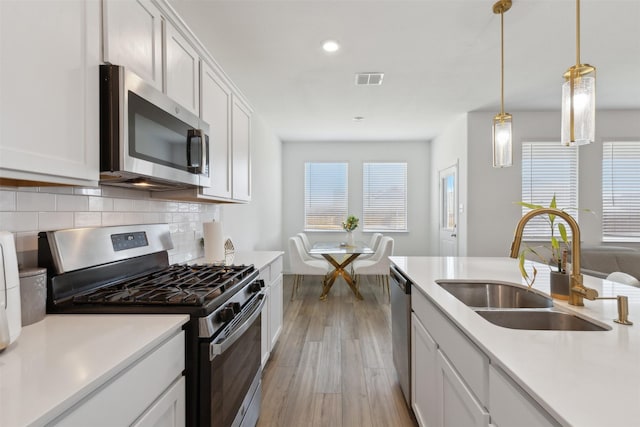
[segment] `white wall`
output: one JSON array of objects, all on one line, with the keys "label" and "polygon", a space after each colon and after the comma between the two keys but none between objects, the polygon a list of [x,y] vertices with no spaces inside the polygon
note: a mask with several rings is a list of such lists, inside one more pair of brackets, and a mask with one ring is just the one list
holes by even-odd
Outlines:
[{"label": "white wall", "polygon": [[[308,161],[349,161],[348,173],[349,193],[349,213],[362,218],[362,162],[408,162],[408,233],[384,233],[394,238],[394,253],[398,255],[424,255],[429,253],[430,236],[429,232],[430,170],[430,148],[428,142],[416,141],[412,142],[283,142],[283,246],[288,238],[304,230],[304,163]],[[344,232],[307,232],[311,241],[344,239]],[[360,228],[355,231],[355,240],[369,241],[371,233],[363,233]]]},{"label": "white wall", "polygon": [[467,179],[468,175],[467,170],[467,114],[463,114],[450,123],[441,135],[434,139],[431,144],[431,169],[430,214],[431,222],[429,231],[431,236],[429,255],[439,255],[439,171],[458,163],[458,204],[463,206],[462,212],[458,212],[457,234],[458,238],[458,256],[465,256],[467,252]]},{"label": "white wall", "polygon": [[252,177],[251,187],[252,199],[249,204],[233,205],[222,205],[221,219],[224,233],[232,238],[236,250],[283,250],[282,239],[282,145],[261,117],[254,113],[252,120],[252,143],[251,147]]},{"label": "white wall", "polygon": [[[559,141],[560,127],[560,112],[513,112],[514,165],[510,168],[493,169],[491,158],[491,124],[494,113],[486,112],[468,113],[468,154],[470,161],[468,167],[468,189],[467,228],[468,256],[507,256],[515,227],[521,215],[521,208],[513,203],[521,200],[521,142],[535,140]],[[601,240],[601,174],[602,140],[640,138],[640,110],[628,111],[597,111],[596,135],[597,141],[593,144],[579,147],[579,207],[591,209],[597,215],[583,214],[579,217],[583,244],[599,244]]]}]

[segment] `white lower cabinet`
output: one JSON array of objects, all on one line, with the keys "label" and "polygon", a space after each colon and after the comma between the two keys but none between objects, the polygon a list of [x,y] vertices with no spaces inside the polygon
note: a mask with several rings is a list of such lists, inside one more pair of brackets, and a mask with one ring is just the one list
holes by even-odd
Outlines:
[{"label": "white lower cabinet", "polygon": [[541,427],[556,426],[560,425],[536,402],[531,398],[502,371],[499,367],[490,366],[490,391],[491,413],[492,423],[497,427],[507,427],[511,426],[528,427]]},{"label": "white lower cabinet", "polygon": [[436,388],[432,385],[436,384],[436,376],[437,344],[429,334],[415,314],[416,313],[412,313],[411,332],[411,371],[416,379],[411,384],[412,408],[418,422],[421,426],[433,427],[441,425],[438,415],[437,406],[437,397]]},{"label": "white lower cabinet", "polygon": [[184,377],[180,377],[131,427],[185,427],[185,381]]},{"label": "white lower cabinet", "polygon": [[185,423],[185,393],[183,372],[185,365],[185,343],[184,332],[183,330],[138,360],[87,396],[87,397],[51,423],[55,426],[66,427],[102,426],[106,427],[132,425],[141,426],[167,426],[183,427]]},{"label": "white lower cabinet", "polygon": [[261,315],[261,364],[263,368],[264,368],[270,356],[270,334],[269,330],[270,314],[270,310],[271,294],[268,285],[264,291],[266,302],[263,308]]},{"label": "white lower cabinet", "polygon": [[471,427],[486,427],[489,423],[489,414],[485,409],[477,400],[472,391],[468,388],[463,379],[441,351],[437,351],[437,363],[436,384],[438,392],[438,396],[437,405],[441,414],[441,425],[445,427],[458,427],[462,426]]},{"label": "white lower cabinet", "polygon": [[492,365],[490,359],[422,293],[416,290],[412,294],[412,344],[411,348],[412,366],[412,407],[420,426],[437,427],[482,426],[509,427],[538,427],[559,425],[549,414],[497,366]]},{"label": "white lower cabinet", "polygon": [[260,277],[264,282],[266,287],[265,292],[267,300],[262,312],[262,319],[261,326],[262,328],[261,357],[263,369],[268,360],[271,352],[275,346],[282,330],[283,320],[283,280],[282,276],[283,262],[281,254],[269,264],[260,270]]}]

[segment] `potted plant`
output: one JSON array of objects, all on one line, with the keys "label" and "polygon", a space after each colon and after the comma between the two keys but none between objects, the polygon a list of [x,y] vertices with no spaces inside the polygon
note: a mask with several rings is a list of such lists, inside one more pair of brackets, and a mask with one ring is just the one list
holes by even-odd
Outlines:
[{"label": "potted plant", "polygon": [[347,245],[352,246],[354,245],[354,239],[352,231],[358,227],[359,219],[353,215],[349,215],[346,220],[342,222],[342,227],[347,233]]}]

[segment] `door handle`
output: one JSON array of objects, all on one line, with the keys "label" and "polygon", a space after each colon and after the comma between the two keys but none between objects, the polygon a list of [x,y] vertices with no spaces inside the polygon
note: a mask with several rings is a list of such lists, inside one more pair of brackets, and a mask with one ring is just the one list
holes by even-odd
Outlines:
[{"label": "door handle", "polygon": [[[189,129],[187,137],[187,166],[191,172],[201,174],[205,173],[205,163],[207,160],[206,155],[207,157],[206,146],[207,144],[204,132],[200,129]],[[192,140],[197,138],[200,142],[198,149],[198,156],[195,162],[192,158]]]},{"label": "door handle", "polygon": [[457,234],[455,233],[453,233],[449,236],[452,237],[457,237]]}]

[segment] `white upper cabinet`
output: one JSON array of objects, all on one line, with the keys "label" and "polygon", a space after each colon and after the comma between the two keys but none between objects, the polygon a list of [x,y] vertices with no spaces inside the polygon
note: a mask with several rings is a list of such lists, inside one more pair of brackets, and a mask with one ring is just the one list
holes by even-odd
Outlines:
[{"label": "white upper cabinet", "polygon": [[201,118],[210,125],[209,139],[210,149],[210,167],[211,183],[209,188],[202,188],[202,195],[230,199],[232,195],[231,190],[232,186],[231,177],[231,137],[230,133],[231,125],[231,91],[222,79],[210,65],[202,60],[201,85]]},{"label": "white upper cabinet", "polygon": [[232,155],[233,161],[233,199],[243,201],[251,201],[251,163],[250,152],[251,130],[251,111],[239,98],[234,96],[232,110],[232,143],[233,151]]},{"label": "white upper cabinet", "polygon": [[96,0],[54,0],[38,2],[36,7],[32,1],[2,0],[0,4],[0,177],[3,183],[10,183],[14,180],[40,181],[63,184],[96,185],[99,177],[99,103],[100,25],[100,3]]},{"label": "white upper cabinet", "polygon": [[170,22],[165,21],[165,60],[166,94],[174,100],[195,114],[199,115],[200,96],[199,75],[199,65],[200,61],[198,53],[194,47],[178,31]]},{"label": "white upper cabinet", "polygon": [[103,43],[104,61],[116,65],[124,66],[155,87],[159,90],[163,90],[162,65],[162,15],[159,9],[149,0],[103,0]]}]

